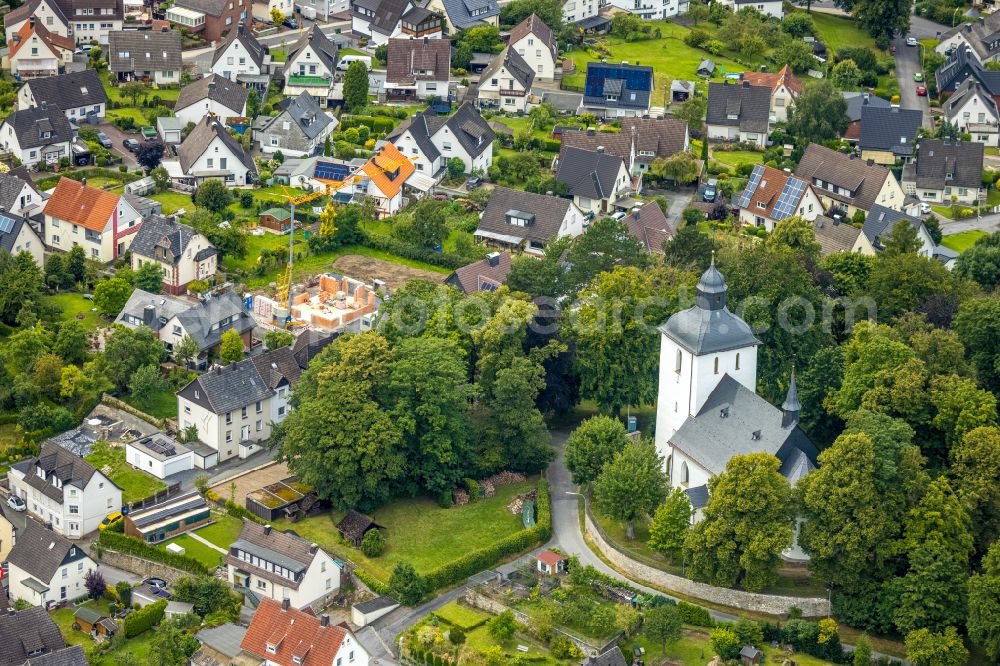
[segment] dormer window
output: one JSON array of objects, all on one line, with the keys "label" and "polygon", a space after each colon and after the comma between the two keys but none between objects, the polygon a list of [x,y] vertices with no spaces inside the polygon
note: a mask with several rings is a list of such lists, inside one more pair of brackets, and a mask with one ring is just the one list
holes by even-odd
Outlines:
[{"label": "dormer window", "polygon": [[293,656],[293,659],[292,659],[295,664],[302,664],[303,660],[300,656]]},{"label": "dormer window", "polygon": [[277,650],[277,646],[273,644],[269,643],[266,646],[266,651],[270,654],[276,654]]},{"label": "dormer window", "polygon": [[506,223],[513,226],[522,227],[527,227],[533,225],[535,218],[534,214],[515,210],[511,210],[506,213]]},{"label": "dormer window", "polygon": [[949,172],[947,172],[945,177],[947,181],[949,181],[953,180],[953,173]]}]

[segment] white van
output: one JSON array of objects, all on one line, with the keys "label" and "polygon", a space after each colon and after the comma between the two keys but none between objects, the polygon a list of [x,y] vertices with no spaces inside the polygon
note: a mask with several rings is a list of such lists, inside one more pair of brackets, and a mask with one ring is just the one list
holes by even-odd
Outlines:
[{"label": "white van", "polygon": [[349,68],[350,64],[356,61],[360,61],[364,63],[369,71],[372,69],[371,56],[357,55],[350,54],[342,56],[337,66],[338,70],[345,71]]}]

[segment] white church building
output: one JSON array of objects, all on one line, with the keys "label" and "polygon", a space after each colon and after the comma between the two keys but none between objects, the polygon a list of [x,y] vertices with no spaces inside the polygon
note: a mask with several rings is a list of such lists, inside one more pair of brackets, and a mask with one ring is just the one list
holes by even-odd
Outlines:
[{"label": "white church building", "polygon": [[[698,282],[695,306],[674,314],[662,327],[655,442],[659,454],[664,457],[671,486],[683,488],[690,498],[697,521],[708,502],[708,480],[725,471],[727,462],[734,455],[764,452],[772,454],[781,461],[780,471],[793,485],[817,466],[818,450],[798,425],[800,406],[793,372],[785,403],[778,409],[756,393],[758,340],[747,323],[727,309],[727,284],[713,263]],[[806,555],[796,546],[784,555],[790,559],[807,559]]]}]

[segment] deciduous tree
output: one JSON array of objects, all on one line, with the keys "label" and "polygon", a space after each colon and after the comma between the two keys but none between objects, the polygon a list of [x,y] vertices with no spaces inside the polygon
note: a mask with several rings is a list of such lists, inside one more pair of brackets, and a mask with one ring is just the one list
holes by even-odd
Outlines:
[{"label": "deciduous tree", "polygon": [[117,277],[100,281],[94,289],[93,302],[99,313],[108,316],[117,316],[127,302],[133,291],[133,286],[123,278]]},{"label": "deciduous tree", "polygon": [[195,203],[199,206],[203,207],[216,214],[220,213],[230,205],[233,201],[232,194],[222,181],[217,179],[209,179],[200,185],[195,195]]},{"label": "deciduous tree", "polygon": [[228,329],[222,335],[220,341],[220,349],[219,353],[220,359],[224,364],[229,364],[237,362],[243,359],[244,355],[244,343],[239,333],[234,329]]},{"label": "deciduous tree", "polygon": [[139,267],[133,274],[133,283],[135,287],[153,294],[159,294],[162,289],[163,277],[164,279],[163,271],[158,264],[151,262],[146,262]]},{"label": "deciduous tree", "polygon": [[969,610],[967,625],[969,636],[976,644],[983,647],[988,657],[994,662],[1000,661],[1000,623],[996,622],[1000,614],[1000,542],[995,542],[983,559],[982,572],[971,577],[968,584],[969,596],[968,600]]},{"label": "deciduous tree", "polygon": [[787,132],[802,141],[821,143],[837,138],[843,133],[849,123],[846,101],[830,81],[822,80],[810,84],[797,98],[795,104],[788,112]]},{"label": "deciduous tree", "polygon": [[688,495],[680,488],[675,487],[666,497],[663,503],[656,509],[649,526],[649,532],[648,547],[667,556],[676,561],[683,550],[684,543],[691,524],[691,519],[693,512]]},{"label": "deciduous tree", "polygon": [[657,453],[652,440],[640,439],[629,443],[606,464],[594,484],[594,493],[598,506],[608,515],[626,523],[626,538],[634,539],[634,522],[651,514],[663,500],[667,491],[666,477],[663,471],[663,460]]},{"label": "deciduous tree", "polygon": [[659,643],[664,653],[668,645],[675,642],[681,638],[683,626],[676,605],[672,604],[663,604],[647,609],[644,614],[644,631],[650,639]]},{"label": "deciduous tree", "polygon": [[629,439],[624,427],[619,419],[606,416],[598,415],[585,420],[568,438],[565,447],[565,462],[572,475],[573,483],[583,486],[590,483],[599,476],[605,465],[611,461],[617,453],[623,450]]},{"label": "deciduous tree", "polygon": [[967,663],[969,653],[955,627],[950,626],[939,632],[934,632],[927,629],[919,629],[907,634],[905,640],[907,659],[915,666],[962,666]]},{"label": "deciduous tree", "polygon": [[968,432],[950,449],[951,471],[956,492],[970,516],[977,549],[982,552],[1000,537],[1000,429],[993,427],[979,427]]}]

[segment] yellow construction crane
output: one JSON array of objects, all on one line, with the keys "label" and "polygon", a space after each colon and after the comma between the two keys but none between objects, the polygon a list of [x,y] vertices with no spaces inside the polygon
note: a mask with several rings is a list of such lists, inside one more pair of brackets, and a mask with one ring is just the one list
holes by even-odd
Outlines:
[{"label": "yellow construction crane", "polygon": [[291,287],[293,270],[295,219],[295,207],[309,202],[326,195],[330,192],[328,184],[325,189],[316,191],[296,197],[291,196],[288,192],[288,188],[284,188],[285,196],[289,201],[290,207],[289,252],[288,259],[284,273],[277,276],[277,295],[278,307],[287,311],[283,324],[288,325],[292,320],[290,307]]}]

